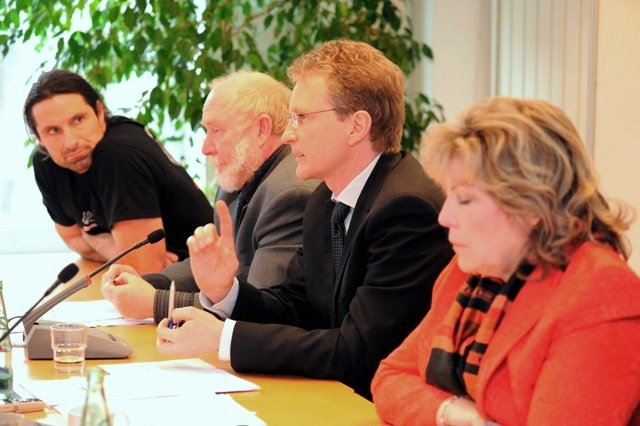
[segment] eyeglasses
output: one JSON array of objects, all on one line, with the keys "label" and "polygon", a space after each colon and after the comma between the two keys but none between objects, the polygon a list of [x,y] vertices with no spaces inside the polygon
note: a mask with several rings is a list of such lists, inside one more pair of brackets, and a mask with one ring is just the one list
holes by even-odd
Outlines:
[{"label": "eyeglasses", "polygon": [[302,123],[303,123],[307,116],[314,114],[322,113],[324,112],[335,111],[335,109],[326,109],[328,110],[324,110],[307,113],[303,113],[297,114],[292,112],[287,115],[287,119],[288,123],[294,128],[296,128]]}]

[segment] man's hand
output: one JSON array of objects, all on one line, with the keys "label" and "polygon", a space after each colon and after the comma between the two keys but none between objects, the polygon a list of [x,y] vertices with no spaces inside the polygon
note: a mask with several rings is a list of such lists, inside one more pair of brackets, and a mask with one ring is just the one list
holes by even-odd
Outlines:
[{"label": "man's hand", "polygon": [[[115,282],[121,274],[126,273],[139,277],[141,275],[133,267],[129,265],[119,264],[115,264],[111,265],[109,269],[102,275],[102,281],[103,287],[106,281]],[[121,282],[117,282],[117,284],[121,284]]]},{"label": "man's hand", "polygon": [[153,307],[156,288],[141,278],[132,266],[115,264],[102,276],[102,293],[105,299],[110,301],[124,318],[132,318],[141,319],[153,317]]},{"label": "man's hand", "polygon": [[184,356],[195,356],[208,353],[213,353],[218,352],[221,333],[224,323],[208,312],[192,307],[174,309],[172,313],[172,321],[177,324],[184,322],[181,327],[174,329],[168,329],[168,319],[166,318],[159,323],[157,331],[157,348],[160,353],[170,354]]},{"label": "man's hand", "polygon": [[213,303],[218,303],[226,297],[230,290],[239,265],[235,252],[232,221],[227,205],[222,201],[217,201],[215,208],[220,220],[220,234],[213,224],[208,224],[203,227],[198,227],[192,236],[188,238],[187,243],[189,250],[192,273],[199,288]]}]

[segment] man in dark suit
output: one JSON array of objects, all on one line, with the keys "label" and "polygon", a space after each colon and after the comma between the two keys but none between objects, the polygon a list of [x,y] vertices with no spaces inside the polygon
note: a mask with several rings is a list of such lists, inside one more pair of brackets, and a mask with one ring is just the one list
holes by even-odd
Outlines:
[{"label": "man in dark suit", "polygon": [[[283,278],[285,269],[302,242],[302,216],[309,197],[320,182],[316,180],[301,181],[295,176],[296,162],[290,148],[282,143],[281,136],[287,125],[287,109],[291,91],[284,85],[266,74],[242,71],[215,79],[210,85],[211,91],[204,105],[202,123],[207,133],[201,150],[215,166],[215,178],[220,188],[215,198],[225,201],[233,213],[232,218],[236,252],[240,266],[236,274],[240,280],[249,282],[258,287],[265,287]],[[103,277],[103,293],[116,307],[123,316],[130,318],[145,318],[153,316],[157,323],[168,315],[170,281],[176,281],[176,307],[189,306],[201,307],[196,296],[199,291],[192,274],[189,259],[169,266],[157,274],[146,274],[141,278],[134,269],[123,265],[113,265]],[[218,226],[218,218],[216,213],[213,221]],[[190,206],[178,206],[186,210]]]},{"label": "man in dark suit", "polygon": [[[158,348],[161,352],[188,355],[218,351],[220,359],[229,359],[235,371],[301,375],[309,377],[340,380],[365,397],[370,397],[370,382],[379,362],[395,348],[418,323],[430,307],[432,284],[452,256],[445,231],[436,221],[444,197],[410,154],[399,151],[404,113],[404,76],[400,69],[368,44],[348,41],[332,41],[297,59],[287,72],[295,84],[289,107],[289,125],[282,137],[297,157],[297,176],[303,179],[318,178],[324,181],[312,195],[303,217],[303,246],[289,264],[284,279],[267,289],[259,289],[233,277],[238,263],[233,254],[233,235],[228,214],[222,203],[217,204],[220,221],[220,232],[212,226],[199,227],[188,241],[194,276],[201,291],[201,302],[219,318],[191,309],[176,309],[173,314],[174,321],[185,321],[180,329],[168,329],[164,320],[158,326]],[[333,221],[332,216],[341,210],[347,215]],[[346,237],[342,243],[339,235],[341,227]]]}]

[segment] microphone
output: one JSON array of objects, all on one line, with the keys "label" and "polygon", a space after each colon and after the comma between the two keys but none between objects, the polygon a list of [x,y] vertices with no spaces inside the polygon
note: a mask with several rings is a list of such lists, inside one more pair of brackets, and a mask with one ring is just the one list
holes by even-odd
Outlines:
[{"label": "microphone", "polygon": [[163,229],[158,229],[148,234],[148,235],[145,239],[139,242],[130,249],[133,250],[143,246],[147,244],[155,244],[155,243],[160,241],[165,237],[165,233]]},{"label": "microphone", "polygon": [[[48,327],[45,331],[42,326],[36,326],[36,321],[55,306],[75,293],[91,284],[91,278],[105,269],[127,254],[147,244],[154,244],[160,241],[165,237],[164,229],[157,229],[149,234],[142,240],[105,263],[87,275],[51,297],[28,315],[23,316],[24,334],[27,348],[26,352],[28,359],[52,359],[52,351],[50,347]],[[122,358],[128,356],[132,351],[129,345],[122,339],[94,329],[90,329],[88,343],[85,358]]]},{"label": "microphone", "polygon": [[22,321],[24,325],[25,335],[28,334],[32,326],[38,319],[55,306],[75,293],[91,284],[91,278],[99,273],[127,254],[147,244],[153,244],[163,239],[165,235],[164,230],[158,229],[151,233],[144,239],[128,249],[119,254],[96,269],[49,299],[41,306],[28,316],[24,316]]},{"label": "microphone", "polygon": [[75,263],[71,263],[64,268],[58,275],[56,281],[47,289],[43,295],[34,305],[34,307],[39,304],[42,299],[52,293],[60,284],[65,283],[75,276],[79,272],[79,268]]},{"label": "microphone", "polygon": [[[70,296],[74,293],[83,288],[91,284],[91,278],[105,269],[130,252],[136,250],[145,245],[150,244],[154,244],[160,241],[165,237],[165,233],[163,229],[158,229],[148,234],[146,238],[145,238],[128,249],[119,254],[96,269],[90,273],[85,277],[87,282],[85,286],[79,288],[72,293],[68,294],[65,298]],[[76,282],[72,285],[75,286]]]},{"label": "microphone", "polygon": [[67,282],[72,278],[78,273],[79,269],[77,265],[73,263],[71,263],[64,268],[58,275],[55,281],[35,303],[35,304],[28,309],[20,318],[20,320],[16,321],[0,338],[0,342],[4,341],[17,326],[23,318],[29,314],[40,302],[61,284]]}]

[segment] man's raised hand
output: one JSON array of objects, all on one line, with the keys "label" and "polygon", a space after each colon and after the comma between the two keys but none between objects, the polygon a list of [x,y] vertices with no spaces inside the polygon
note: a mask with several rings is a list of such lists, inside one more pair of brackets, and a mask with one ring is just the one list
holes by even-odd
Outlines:
[{"label": "man's raised hand", "polygon": [[225,298],[230,290],[239,265],[235,252],[232,220],[228,207],[223,201],[218,201],[214,207],[221,223],[219,233],[214,224],[208,224],[203,227],[198,227],[187,241],[189,251],[192,273],[199,288],[213,303],[217,303]]}]

